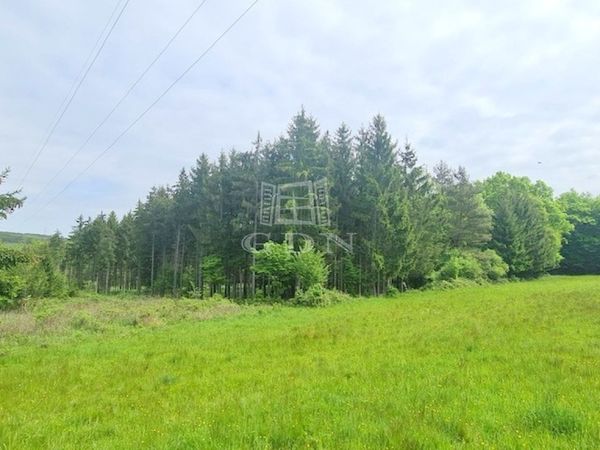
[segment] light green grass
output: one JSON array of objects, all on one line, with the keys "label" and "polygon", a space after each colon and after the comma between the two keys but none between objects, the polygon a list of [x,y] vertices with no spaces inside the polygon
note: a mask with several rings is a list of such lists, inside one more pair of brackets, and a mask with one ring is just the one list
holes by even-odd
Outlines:
[{"label": "light green grass", "polygon": [[33,327],[29,337],[19,337],[15,331],[4,339],[0,361],[0,441],[5,448],[106,449],[131,448],[531,448],[600,448],[600,277],[555,277],[537,281],[442,292],[414,292],[395,299],[356,300],[350,303],[321,309],[243,307],[229,315],[205,321],[192,316],[161,324],[121,324],[98,329],[59,328],[59,333]]}]

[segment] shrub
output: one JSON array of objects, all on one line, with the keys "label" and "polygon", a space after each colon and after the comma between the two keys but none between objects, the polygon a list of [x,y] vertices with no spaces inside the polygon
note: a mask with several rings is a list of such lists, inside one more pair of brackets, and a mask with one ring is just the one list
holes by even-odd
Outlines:
[{"label": "shrub", "polygon": [[478,261],[481,268],[484,274],[489,280],[496,281],[506,276],[510,267],[506,264],[502,259],[494,250],[489,249],[487,250],[473,253],[474,258]]},{"label": "shrub", "polygon": [[390,285],[390,286],[387,287],[385,294],[386,297],[395,297],[399,295],[400,295],[401,292],[395,287]]},{"label": "shrub", "polygon": [[19,275],[15,274],[13,269],[0,270],[0,309],[11,309],[17,307],[19,304],[20,295],[23,290],[25,284],[23,279]]},{"label": "shrub", "polygon": [[306,292],[314,286],[323,286],[327,280],[329,269],[321,252],[315,250],[312,244],[307,242],[298,252],[294,252],[286,243],[267,242],[262,250],[255,252],[255,261],[253,269],[257,275],[262,275],[267,283],[268,289],[265,296],[289,298],[293,296],[296,289]]},{"label": "shrub", "polygon": [[310,242],[306,242],[299,252],[295,254],[293,268],[298,280],[298,287],[303,290],[309,289],[314,286],[323,286],[327,280],[329,270],[324,260],[322,253],[315,250],[313,246]]},{"label": "shrub", "polygon": [[320,285],[315,285],[304,291],[300,290],[294,299],[294,304],[299,306],[316,307],[328,306],[350,300],[351,298],[349,295],[335,290],[329,290]]},{"label": "shrub", "polygon": [[492,250],[478,251],[460,251],[456,250],[449,253],[445,261],[440,268],[433,276],[433,281],[446,281],[453,282],[459,279],[463,279],[481,282],[489,280],[496,281],[505,276],[508,271],[508,266],[496,252]]},{"label": "shrub", "polygon": [[467,287],[479,286],[483,282],[462,278],[458,278],[451,280],[435,280],[424,287],[426,289],[441,290],[448,290]]},{"label": "shrub", "polygon": [[16,270],[17,266],[28,262],[28,256],[21,250],[0,245],[0,309],[7,309],[12,308],[18,305],[18,299],[20,298],[25,286],[25,281]]},{"label": "shrub", "polygon": [[282,243],[266,242],[262,250],[255,252],[255,261],[253,269],[257,275],[261,275],[265,277],[270,289],[267,295],[270,296],[281,297],[291,290],[291,283],[293,279],[294,259],[291,251],[286,243]]},{"label": "shrub", "polygon": [[462,253],[457,252],[452,253],[437,273],[435,277],[438,280],[455,280],[459,278],[464,278],[472,280],[479,280],[483,278],[483,271],[477,260],[471,255],[467,253]]},{"label": "shrub", "polygon": [[35,242],[20,249],[8,248],[0,245],[0,307],[4,309],[17,306],[21,298],[30,297],[61,297],[67,295],[67,281],[65,276],[60,270],[53,258],[48,243],[44,242]]}]

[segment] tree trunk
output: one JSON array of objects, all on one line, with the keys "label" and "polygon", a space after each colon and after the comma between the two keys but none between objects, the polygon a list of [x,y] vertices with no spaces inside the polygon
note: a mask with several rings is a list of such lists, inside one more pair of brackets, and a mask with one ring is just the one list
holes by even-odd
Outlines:
[{"label": "tree trunk", "polygon": [[106,270],[105,279],[105,293],[109,294],[109,290],[110,264],[109,264]]},{"label": "tree trunk", "polygon": [[179,254],[180,236],[181,228],[179,225],[177,228],[176,242],[174,259],[173,268],[173,278],[172,293],[175,298],[178,292],[177,287],[178,268],[179,264]]},{"label": "tree trunk", "polygon": [[177,282],[178,288],[181,289],[183,288],[183,280],[185,265],[185,252],[187,243],[186,240],[186,235],[184,232],[183,240],[181,248],[181,253],[179,269],[179,279]]},{"label": "tree trunk", "polygon": [[152,239],[151,260],[151,281],[150,279],[151,294],[154,295],[154,282],[155,262],[155,233],[153,233],[152,235]]}]

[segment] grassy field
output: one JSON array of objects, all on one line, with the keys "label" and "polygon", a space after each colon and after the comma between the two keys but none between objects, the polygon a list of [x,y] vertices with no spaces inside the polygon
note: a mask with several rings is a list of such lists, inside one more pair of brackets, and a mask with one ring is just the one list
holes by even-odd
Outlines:
[{"label": "grassy field", "polygon": [[323,309],[239,306],[216,300],[211,302],[134,299],[51,300],[29,304],[23,311],[0,314],[0,448],[106,449],[133,448],[181,449],[194,448],[565,448],[600,448],[600,277],[554,277],[536,281],[441,292],[414,292],[392,299],[359,300]]}]

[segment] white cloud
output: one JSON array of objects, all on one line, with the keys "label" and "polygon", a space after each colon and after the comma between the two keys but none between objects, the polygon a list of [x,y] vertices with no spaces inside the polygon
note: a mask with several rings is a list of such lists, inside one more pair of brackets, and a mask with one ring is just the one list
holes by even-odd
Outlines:
[{"label": "white cloud", "polygon": [[[48,232],[58,228],[66,232],[79,212],[91,215],[108,208],[124,213],[155,184],[173,183],[181,166],[191,166],[201,151],[215,158],[222,149],[247,149],[258,130],[269,140],[283,132],[291,115],[303,104],[320,122],[323,129],[333,129],[343,120],[356,130],[379,111],[387,117],[390,128],[400,141],[407,135],[414,143],[423,162],[430,166],[442,157],[453,165],[465,165],[475,178],[488,176],[499,169],[546,180],[560,192],[571,187],[600,194],[597,157],[600,139],[597,79],[599,68],[600,4],[594,1],[519,1],[474,3],[465,0],[384,2],[261,0],[252,12],[132,130],[73,187],[34,219],[22,222],[45,202],[28,202],[26,207],[1,225],[3,229]],[[3,3],[0,7],[0,57],[6,70],[0,71],[0,163],[14,168],[10,183],[16,183],[32,159],[51,120],[115,4],[48,0]],[[24,188],[28,195],[35,195],[62,165],[197,4],[194,0],[132,2]],[[240,0],[224,3],[209,0],[161,61],[92,142],[41,198],[49,199],[74,177],[207,46],[248,3]]]}]

